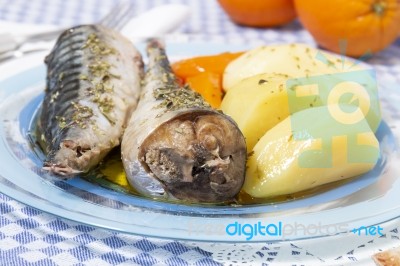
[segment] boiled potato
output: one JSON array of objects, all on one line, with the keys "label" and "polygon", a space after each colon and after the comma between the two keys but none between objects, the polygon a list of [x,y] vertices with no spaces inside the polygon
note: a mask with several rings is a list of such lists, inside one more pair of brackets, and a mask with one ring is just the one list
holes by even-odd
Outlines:
[{"label": "boiled potato", "polygon": [[223,90],[228,91],[237,83],[244,79],[258,74],[265,73],[273,74],[277,73],[293,77],[304,77],[316,74],[323,74],[343,72],[351,70],[352,71],[363,68],[357,64],[355,67],[353,61],[345,60],[343,64],[341,56],[325,52],[321,53],[320,50],[305,44],[279,44],[275,45],[263,46],[250,50],[228,64],[223,75]]},{"label": "boiled potato", "polygon": [[316,187],[321,185],[359,175],[371,170],[375,165],[379,157],[379,143],[366,121],[362,112],[358,107],[350,105],[328,105],[303,110],[293,114],[268,131],[255,146],[249,155],[247,172],[243,190],[250,195],[257,198],[264,198],[295,193]]},{"label": "boiled potato", "polygon": [[[267,131],[290,115],[304,109],[323,105],[343,103],[348,104],[353,104],[360,107],[371,129],[375,132],[380,124],[381,116],[378,98],[374,98],[356,83],[347,82],[343,82],[336,77],[327,75],[322,82],[318,77],[306,77],[298,81],[299,86],[293,87],[289,87],[290,81],[297,82],[296,79],[290,80],[285,74],[270,74],[266,73],[253,76],[242,80],[227,92],[221,104],[220,109],[226,114],[233,118],[245,136],[248,150],[251,150],[257,142]],[[332,84],[330,83],[338,84],[332,88],[329,86],[324,86],[324,83]],[[348,93],[347,97],[341,97]]]},{"label": "boiled potato", "polygon": [[353,104],[359,106],[366,117],[371,128],[374,132],[378,129],[381,119],[381,115],[375,80],[373,71],[363,65],[352,66],[354,63],[347,60],[342,64],[341,56],[330,54],[319,55],[319,50],[303,44],[294,44],[292,45],[283,45],[265,46],[249,51],[230,63],[224,72],[224,86],[227,90],[220,109],[235,120],[246,137],[247,147],[250,151],[264,133],[291,114],[306,108],[330,104]]},{"label": "boiled potato", "polygon": [[[286,76],[275,74],[260,74],[243,80],[232,89],[227,92],[221,104],[220,109],[226,114],[232,117],[238,125],[246,139],[247,149],[251,150],[254,146],[265,133],[274,126],[289,116],[290,112],[288,97],[288,93],[286,87]],[[298,109],[304,109],[309,107],[313,104],[319,104],[313,99],[304,101],[299,100],[295,103]]]}]

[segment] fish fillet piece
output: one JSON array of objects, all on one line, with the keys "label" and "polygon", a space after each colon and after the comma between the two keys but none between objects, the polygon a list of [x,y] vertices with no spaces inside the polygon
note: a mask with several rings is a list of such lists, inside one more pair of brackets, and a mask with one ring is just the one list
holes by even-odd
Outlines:
[{"label": "fish fillet piece", "polygon": [[195,92],[189,88],[180,86],[176,81],[175,75],[173,74],[162,44],[155,39],[148,43],[147,50],[149,62],[138,107],[132,116],[123,137],[121,147],[123,164],[130,184],[143,195],[154,198],[177,200],[183,200],[189,202],[224,202],[232,200],[241,188],[244,180],[246,153],[246,147],[244,137],[233,120],[220,112],[213,109]]},{"label": "fish fillet piece", "polygon": [[51,52],[45,59],[47,67],[47,81],[44,99],[38,121],[38,133],[40,137],[40,143],[47,155],[44,165],[44,169],[59,175],[70,177],[83,172],[87,172],[99,163],[111,149],[119,145],[125,127],[133,110],[136,108],[140,93],[140,81],[144,73],[142,57],[130,41],[117,32],[99,25],[82,25],[70,29],[61,34]]}]

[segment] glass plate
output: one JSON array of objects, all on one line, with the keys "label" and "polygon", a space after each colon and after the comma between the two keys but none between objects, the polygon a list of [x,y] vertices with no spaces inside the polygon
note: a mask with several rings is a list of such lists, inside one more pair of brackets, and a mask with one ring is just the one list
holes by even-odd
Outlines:
[{"label": "glass plate", "polygon": [[[377,133],[381,148],[382,155],[377,165],[371,172],[324,192],[300,199],[272,204],[260,204],[248,206],[211,206],[187,205],[154,201],[138,196],[121,193],[96,185],[78,177],[67,181],[61,180],[46,173],[41,170],[42,162],[36,150],[32,147],[29,132],[36,111],[42,100],[45,83],[45,67],[42,60],[47,53],[38,53],[8,62],[0,66],[0,118],[0,191],[5,194],[19,201],[49,213],[87,224],[139,235],[200,241],[222,241],[226,242],[291,240],[327,236],[350,231],[354,228],[376,225],[400,216],[399,152],[398,147],[400,124],[399,90],[395,85],[393,74],[377,61],[377,69],[380,86],[380,93],[383,121]],[[207,43],[170,43],[167,48],[171,59],[194,55],[243,50],[249,48],[245,46]],[[259,225],[268,227],[268,234],[257,234]]]}]

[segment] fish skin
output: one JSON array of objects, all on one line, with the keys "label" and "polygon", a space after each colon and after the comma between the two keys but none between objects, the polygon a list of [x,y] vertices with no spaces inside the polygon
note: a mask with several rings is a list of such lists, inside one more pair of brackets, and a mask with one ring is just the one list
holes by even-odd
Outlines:
[{"label": "fish skin", "polygon": [[79,173],[87,172],[99,163],[111,149],[119,145],[125,127],[132,112],[136,107],[140,94],[140,81],[144,73],[142,57],[131,42],[117,32],[99,25],[82,25],[70,29],[61,34],[51,52],[45,59],[47,67],[47,80],[44,99],[38,121],[38,133],[41,145],[47,156],[44,165],[44,169],[61,176],[71,177]]},{"label": "fish skin", "polygon": [[239,192],[244,181],[245,167],[247,153],[244,137],[233,120],[220,112],[213,109],[202,99],[200,95],[188,88],[183,88],[177,83],[162,44],[156,40],[152,40],[148,44],[147,50],[149,62],[139,103],[129,122],[121,144],[122,159],[128,181],[137,191],[146,196],[154,198],[192,202],[224,202],[231,201]]}]

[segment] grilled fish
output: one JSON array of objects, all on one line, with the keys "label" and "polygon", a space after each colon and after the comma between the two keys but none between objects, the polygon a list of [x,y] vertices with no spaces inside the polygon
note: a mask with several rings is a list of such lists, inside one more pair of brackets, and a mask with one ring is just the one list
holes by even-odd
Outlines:
[{"label": "grilled fish", "polygon": [[86,172],[99,163],[111,149],[119,144],[125,127],[132,111],[136,108],[138,99],[140,95],[140,80],[144,74],[142,57],[131,42],[118,33],[112,30],[99,25],[82,25],[70,29],[61,34],[51,52],[45,59],[47,67],[47,81],[44,99],[38,123],[40,142],[47,155],[47,159],[44,163],[44,169],[62,176],[72,176],[78,173]]},{"label": "grilled fish", "polygon": [[121,144],[122,160],[129,183],[142,194],[149,197],[178,200],[184,200],[188,202],[223,202],[231,200],[240,190],[244,180],[246,155],[246,147],[244,138],[234,121],[227,116],[211,108],[197,93],[186,87],[181,88],[176,81],[163,47],[157,40],[153,40],[148,43],[147,50],[149,62],[139,103],[129,122]]}]

